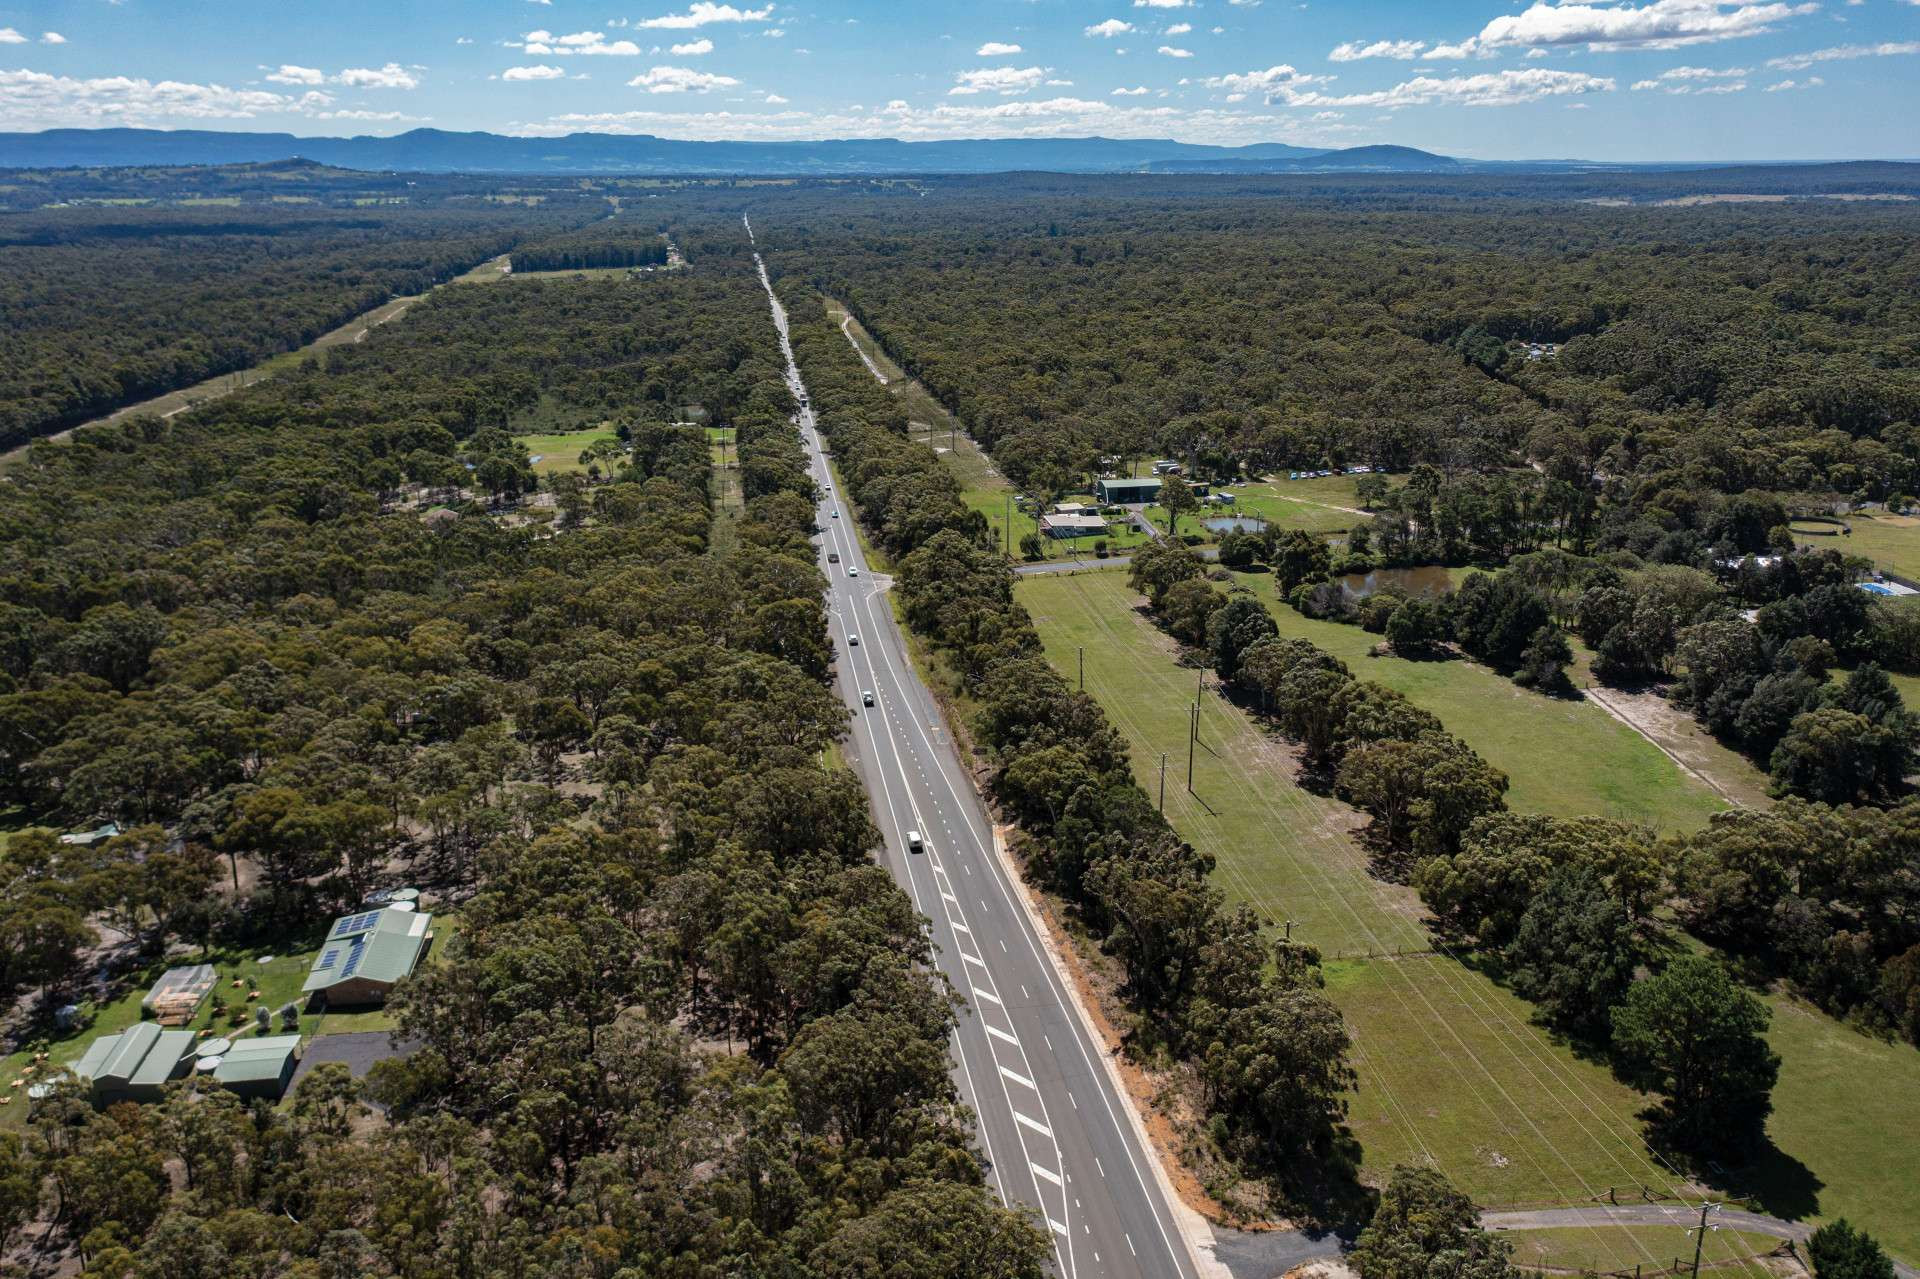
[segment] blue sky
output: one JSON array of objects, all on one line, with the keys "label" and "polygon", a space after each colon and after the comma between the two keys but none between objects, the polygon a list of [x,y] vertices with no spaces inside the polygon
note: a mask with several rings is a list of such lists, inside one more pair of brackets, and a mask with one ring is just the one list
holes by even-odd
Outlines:
[{"label": "blue sky", "polygon": [[0,130],[127,125],[286,131],[301,134],[393,133],[420,125],[526,134],[609,131],[691,138],[1102,136],[1337,146],[1393,142],[1483,158],[1736,159],[1920,157],[1920,0],[1308,0],[957,0],[953,4],[871,0],[274,0],[0,0]]}]

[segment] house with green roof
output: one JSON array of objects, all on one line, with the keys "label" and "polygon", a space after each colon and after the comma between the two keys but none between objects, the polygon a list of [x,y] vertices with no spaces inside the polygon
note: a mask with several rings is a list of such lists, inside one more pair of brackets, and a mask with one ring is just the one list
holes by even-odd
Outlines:
[{"label": "house with green roof", "polygon": [[413,971],[431,940],[431,915],[411,910],[411,902],[356,912],[335,919],[302,987],[314,1008],[339,1008],[384,1004],[394,985]]},{"label": "house with green roof", "polygon": [[105,1106],[123,1101],[150,1102],[160,1101],[165,1083],[185,1075],[193,1063],[196,1036],[188,1030],[165,1030],[151,1022],[142,1021],[122,1032],[97,1038],[71,1070],[75,1076],[87,1082],[94,1105]]}]

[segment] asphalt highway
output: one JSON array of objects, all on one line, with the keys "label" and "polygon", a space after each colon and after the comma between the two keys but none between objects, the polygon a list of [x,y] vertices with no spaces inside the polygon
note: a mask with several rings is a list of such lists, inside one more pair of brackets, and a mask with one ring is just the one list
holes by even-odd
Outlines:
[{"label": "asphalt highway", "polygon": [[[885,844],[885,863],[930,922],[939,966],[966,1002],[950,1048],[959,1094],[975,1115],[989,1182],[1006,1203],[1029,1207],[1052,1238],[1056,1270],[1065,1279],[1137,1276],[1198,1278],[1202,1274],[1172,1206],[1168,1189],[1121,1097],[1103,1048],[1075,1007],[1005,862],[995,849],[992,822],[958,757],[936,703],[913,669],[887,599],[888,580],[871,574],[826,459],[808,398],[788,344],[786,316],[768,284],[767,293],[799,409],[797,421],[820,491],[820,562],[829,580],[828,609],[836,650],[838,686],[853,712],[848,759],[866,785]],[[923,851],[909,852],[909,832],[919,832]]]}]

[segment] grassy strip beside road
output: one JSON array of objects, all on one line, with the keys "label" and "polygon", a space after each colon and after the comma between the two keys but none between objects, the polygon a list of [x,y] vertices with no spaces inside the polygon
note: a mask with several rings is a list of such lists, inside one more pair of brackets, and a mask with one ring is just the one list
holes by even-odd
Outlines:
[{"label": "grassy strip beside road", "polygon": [[1142,785],[1157,794],[1159,752],[1169,752],[1166,814],[1184,837],[1216,858],[1218,886],[1275,922],[1295,920],[1294,935],[1342,958],[1328,963],[1329,992],[1348,1016],[1360,1079],[1350,1115],[1369,1179],[1381,1181],[1396,1162],[1432,1163],[1483,1205],[1582,1204],[1618,1185],[1670,1186],[1672,1177],[1645,1154],[1634,1114],[1644,1102],[1596,1064],[1580,1060],[1532,1023],[1526,1005],[1457,961],[1428,954],[1420,907],[1410,890],[1375,880],[1350,832],[1358,819],[1345,805],[1306,792],[1293,783],[1291,754],[1233,707],[1210,695],[1202,704],[1202,748],[1197,751],[1195,797],[1184,789],[1186,724],[1199,673],[1175,666],[1171,642],[1134,611],[1135,598],[1118,573],[1023,579],[1017,588],[1056,666],[1072,678],[1080,646],[1089,652],[1087,686],[1127,738]]}]

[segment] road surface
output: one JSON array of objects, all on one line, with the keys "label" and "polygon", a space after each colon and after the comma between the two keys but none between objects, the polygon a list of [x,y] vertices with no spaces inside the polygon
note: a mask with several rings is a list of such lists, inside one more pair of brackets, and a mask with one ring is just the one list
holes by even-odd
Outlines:
[{"label": "road surface", "polygon": [[[890,582],[869,572],[847,508],[832,481],[808,398],[788,344],[786,317],[755,254],[798,404],[798,424],[823,501],[818,514],[840,686],[854,713],[847,755],[867,787],[885,843],[885,863],[930,921],[939,966],[967,1002],[950,1048],[961,1099],[974,1110],[989,1182],[1009,1204],[1029,1206],[1052,1237],[1056,1271],[1065,1279],[1124,1277],[1199,1279],[1200,1271],[1160,1170],[1133,1122],[1102,1048],[1074,1006],[994,840],[993,826],[953,748],[937,706],[912,669],[885,593]],[[926,851],[908,854],[907,832],[920,831]],[[872,691],[875,705],[863,707],[862,691]]]}]

